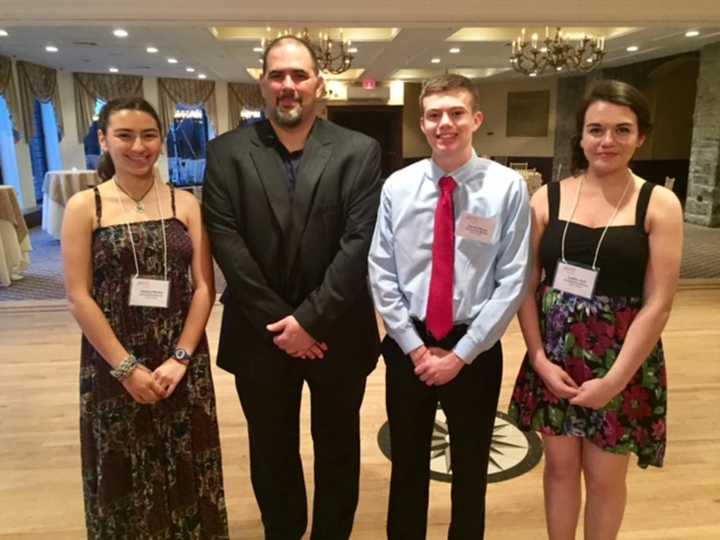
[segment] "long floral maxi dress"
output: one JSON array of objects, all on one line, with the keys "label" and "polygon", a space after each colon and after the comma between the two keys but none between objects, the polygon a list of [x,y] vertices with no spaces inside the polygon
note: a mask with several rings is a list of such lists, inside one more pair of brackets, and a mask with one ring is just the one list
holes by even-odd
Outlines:
[{"label": "long floral maxi dress", "polygon": [[[551,183],[548,191],[550,219],[540,246],[541,263],[548,277],[536,293],[541,333],[547,358],[564,369],[578,385],[589,379],[603,377],[613,365],[621,349],[630,326],[641,307],[644,275],[649,252],[646,234],[642,225],[653,184],[646,183],[641,190],[636,213],[636,225],[611,227],[602,246],[598,263],[600,274],[598,286],[599,293],[588,299],[559,291],[547,285],[552,281],[565,222],[557,219],[559,203],[559,183]],[[520,428],[552,435],[562,435],[586,438],[603,450],[621,454],[636,453],[639,467],[662,466],[666,447],[666,410],[667,390],[665,365],[662,343],[658,342],[623,391],[602,408],[597,410],[572,405],[565,399],[559,399],[547,388],[526,357],[517,378],[509,409],[510,415]],[[567,236],[566,250],[569,259],[590,264],[602,230],[570,224]]]},{"label": "long floral maxi dress", "polygon": [[[109,374],[109,366],[83,335],[80,377],[80,419],[83,485],[88,538],[109,540],[214,539],[229,538],[223,485],[219,436],[207,341],[204,335],[194,353],[186,374],[170,397],[153,405],[136,403],[120,383]],[[168,250],[168,276],[171,282],[168,308],[129,307],[129,278],[136,272],[126,225],[100,227],[94,232],[92,244],[93,274],[93,296],[121,343],[152,371],[172,355],[190,306],[192,291],[189,269],[193,246],[184,225],[174,217],[165,221]],[[160,220],[131,224],[141,274],[163,276],[163,240]],[[96,190],[97,220],[101,220],[101,200]]]}]

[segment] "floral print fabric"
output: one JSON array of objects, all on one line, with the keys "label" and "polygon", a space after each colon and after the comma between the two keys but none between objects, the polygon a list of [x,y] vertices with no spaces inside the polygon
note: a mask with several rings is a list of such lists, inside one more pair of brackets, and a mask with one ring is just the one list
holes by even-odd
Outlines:
[{"label": "floral print fabric", "polygon": [[[520,428],[552,435],[564,435],[586,438],[603,450],[621,454],[636,453],[639,467],[662,466],[666,447],[666,405],[667,395],[666,374],[662,345],[659,341],[624,390],[604,407],[597,410],[572,405],[565,399],[560,399],[553,395],[525,357],[517,378],[509,409],[510,415]],[[629,327],[641,306],[641,298],[596,296],[589,300],[540,285],[537,295],[541,331],[548,359],[563,368],[578,385],[589,379],[603,377],[609,370],[617,358]]]}]

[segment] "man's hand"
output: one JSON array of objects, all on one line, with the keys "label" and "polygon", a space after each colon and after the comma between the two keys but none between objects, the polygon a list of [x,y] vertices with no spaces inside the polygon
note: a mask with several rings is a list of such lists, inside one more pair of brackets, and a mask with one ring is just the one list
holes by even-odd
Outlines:
[{"label": "man's hand", "polygon": [[408,355],[415,366],[417,367],[421,361],[423,361],[429,353],[429,349],[425,345],[421,345],[421,346],[411,351]]},{"label": "man's hand", "polygon": [[414,370],[416,375],[428,386],[438,386],[446,384],[453,380],[465,365],[465,364],[455,353],[431,346],[428,354],[422,357],[419,363]]},{"label": "man's hand", "polygon": [[295,318],[294,316],[290,315],[276,322],[267,325],[266,327],[269,332],[278,333],[273,339],[274,344],[290,356],[306,358],[323,358],[327,346],[323,343],[317,343],[315,339],[305,331]]}]

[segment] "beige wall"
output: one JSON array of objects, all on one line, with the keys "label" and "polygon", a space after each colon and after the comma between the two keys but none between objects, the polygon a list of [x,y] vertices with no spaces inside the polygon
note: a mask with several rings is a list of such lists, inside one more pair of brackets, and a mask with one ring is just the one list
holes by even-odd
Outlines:
[{"label": "beige wall", "polygon": [[418,101],[422,85],[419,83],[405,83],[404,88],[403,131],[403,158],[411,158],[428,157],[432,151],[427,143],[424,135],[420,129],[420,109]]},{"label": "beige wall", "polygon": [[647,87],[643,89],[650,105],[654,126],[653,131],[643,147],[639,150],[635,159],[650,160],[689,159],[692,141],[693,115],[696,92],[699,63],[696,59],[681,58],[662,65],[648,77]]},{"label": "beige wall", "polygon": [[[557,84],[557,77],[548,77],[537,79],[525,78],[517,81],[491,82],[482,82],[477,85],[478,92],[480,97],[480,108],[485,118],[484,122],[474,137],[474,145],[477,153],[495,156],[511,156],[548,157],[553,156],[554,148]],[[537,91],[540,90],[550,90],[550,103],[548,127],[547,137],[506,137],[507,92],[518,91]]]},{"label": "beige wall", "polygon": [[[486,119],[474,137],[474,145],[477,152],[481,154],[506,156],[510,155],[540,157],[549,157],[553,156],[556,106],[557,79],[553,77],[536,80],[529,79],[494,83],[479,83],[477,86],[480,97],[480,107]],[[550,90],[550,104],[548,133],[546,137],[506,137],[507,93],[513,91],[533,91],[536,90]],[[421,87],[421,83],[406,83],[404,93],[403,132],[403,158],[428,157],[432,151],[419,128],[420,108],[418,102]]]}]

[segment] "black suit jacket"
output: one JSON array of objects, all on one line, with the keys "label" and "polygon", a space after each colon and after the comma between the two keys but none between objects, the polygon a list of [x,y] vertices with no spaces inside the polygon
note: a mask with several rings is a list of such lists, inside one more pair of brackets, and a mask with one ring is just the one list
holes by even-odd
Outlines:
[{"label": "black suit jacket", "polygon": [[229,283],[221,298],[225,305],[217,361],[220,367],[234,373],[244,370],[262,372],[269,356],[285,356],[272,342],[273,335],[265,329],[266,325],[293,314],[304,329],[317,340],[327,342],[329,349],[323,360],[311,360],[314,369],[327,377],[366,376],[376,364],[379,344],[376,322],[367,284],[367,255],[375,222],[381,186],[379,145],[374,139],[318,118],[306,142],[294,192],[289,194],[286,169],[276,148],[277,138],[269,122],[265,121],[231,131],[209,142],[203,192],[204,219],[210,236],[213,254]]}]

